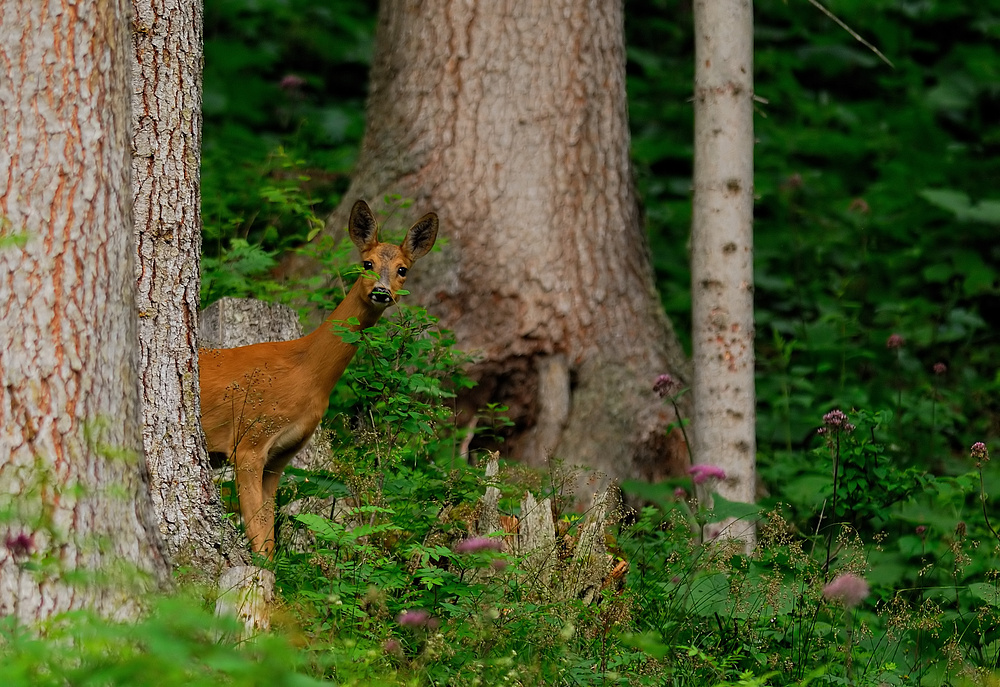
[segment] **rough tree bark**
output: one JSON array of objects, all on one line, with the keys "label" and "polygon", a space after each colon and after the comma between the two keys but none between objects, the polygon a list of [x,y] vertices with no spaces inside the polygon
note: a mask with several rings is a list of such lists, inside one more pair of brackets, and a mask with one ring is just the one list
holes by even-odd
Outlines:
[{"label": "rough tree bark", "polygon": [[[647,244],[633,187],[626,105],[623,12],[621,1],[549,0],[525,3],[395,0],[381,3],[363,149],[346,201],[364,198],[377,203],[384,194],[395,193],[414,199],[417,208],[438,211],[447,245],[410,281],[409,289],[456,334],[459,345],[481,357],[472,372],[480,385],[464,403],[473,409],[494,401],[507,404],[517,427],[503,449],[531,464],[542,465],[550,455],[597,469],[611,478],[658,478],[684,469],[687,452],[679,432],[666,433],[674,414],[651,392],[656,376],[667,371],[683,378],[684,358],[655,291]],[[346,223],[345,207],[333,214],[326,231],[340,231]],[[589,485],[579,497],[590,498],[602,485]]]},{"label": "rough tree bark", "polygon": [[199,264],[201,245],[200,188],[202,49],[203,7],[201,1],[134,0],[132,80],[133,168],[139,349],[143,396],[143,444],[152,479],[152,493],[161,531],[174,562],[215,577],[226,556],[232,559],[236,531],[224,531],[220,496],[213,480],[200,423],[196,330],[200,285]]},{"label": "rough tree bark", "polygon": [[[727,477],[716,486],[719,494],[728,500],[751,503],[755,500],[756,472],[753,288],[753,88],[752,71],[753,45],[752,4],[750,0],[696,0],[694,7],[695,37],[695,116],[694,197],[692,221],[692,289],[694,381],[693,462],[723,468]],[[714,538],[725,529],[725,535],[744,539],[751,546],[754,538],[753,522],[728,520],[706,526],[706,538]]]},{"label": "rough tree bark", "polygon": [[[137,367],[129,145],[128,0],[93,3],[21,0],[0,3],[0,126],[5,139],[0,154],[0,400],[0,615],[14,615],[26,622],[84,606],[118,618],[132,614],[148,588],[168,583],[169,571],[152,509],[140,432],[141,413]],[[41,564],[44,575],[25,564]]]}]

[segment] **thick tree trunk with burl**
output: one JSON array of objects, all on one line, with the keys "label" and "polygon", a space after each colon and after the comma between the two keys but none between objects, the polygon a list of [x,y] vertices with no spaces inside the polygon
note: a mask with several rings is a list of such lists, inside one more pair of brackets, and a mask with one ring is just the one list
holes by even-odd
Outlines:
[{"label": "thick tree trunk with burl", "polygon": [[[507,403],[517,428],[504,446],[511,455],[539,467],[551,456],[597,469],[611,478],[658,478],[686,467],[686,450],[680,432],[666,432],[676,417],[651,391],[656,375],[667,372],[684,378],[684,355],[660,306],[632,179],[626,106],[622,3],[576,1],[470,3],[406,0],[381,4],[365,141],[348,197],[377,200],[395,192],[439,213],[447,244],[410,283],[414,296],[455,332],[460,347],[479,356],[472,373],[479,384],[463,401],[468,410],[493,402]],[[346,222],[346,207],[333,214],[326,231],[339,233]],[[588,499],[597,488],[594,484],[578,495]]]}]

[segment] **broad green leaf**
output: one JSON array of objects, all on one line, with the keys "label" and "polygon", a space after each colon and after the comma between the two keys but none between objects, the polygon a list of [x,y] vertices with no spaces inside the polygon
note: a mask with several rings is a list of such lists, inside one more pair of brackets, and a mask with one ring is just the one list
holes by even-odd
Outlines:
[{"label": "broad green leaf", "polygon": [[973,596],[981,600],[994,607],[1000,607],[1000,591],[996,584],[980,583],[974,583],[969,585],[969,590]]}]

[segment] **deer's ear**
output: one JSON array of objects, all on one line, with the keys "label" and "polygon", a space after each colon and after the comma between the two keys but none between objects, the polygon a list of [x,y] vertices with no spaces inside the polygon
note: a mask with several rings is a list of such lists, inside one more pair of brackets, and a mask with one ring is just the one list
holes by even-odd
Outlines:
[{"label": "deer's ear", "polygon": [[351,211],[348,228],[351,239],[360,251],[364,252],[378,243],[378,223],[368,204],[363,200],[357,200],[353,206]]},{"label": "deer's ear", "polygon": [[428,213],[418,220],[408,231],[401,246],[402,253],[407,256],[409,260],[414,261],[427,254],[434,245],[438,231],[439,223],[437,215],[433,213]]}]

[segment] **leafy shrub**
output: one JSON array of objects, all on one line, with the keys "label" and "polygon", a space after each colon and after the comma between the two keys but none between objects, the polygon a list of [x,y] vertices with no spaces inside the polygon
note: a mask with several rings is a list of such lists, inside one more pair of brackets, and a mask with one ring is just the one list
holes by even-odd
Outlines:
[{"label": "leafy shrub", "polygon": [[33,687],[75,685],[122,685],[153,684],[165,686],[238,685],[285,685],[289,687],[305,687],[319,683],[300,672],[304,657],[279,635],[261,636],[250,646],[241,646],[223,638],[237,635],[238,625],[232,619],[217,618],[203,608],[199,599],[178,596],[158,599],[145,617],[136,623],[116,623],[81,611],[53,617],[41,630],[21,627],[11,616],[0,620],[0,675],[8,687]]}]

